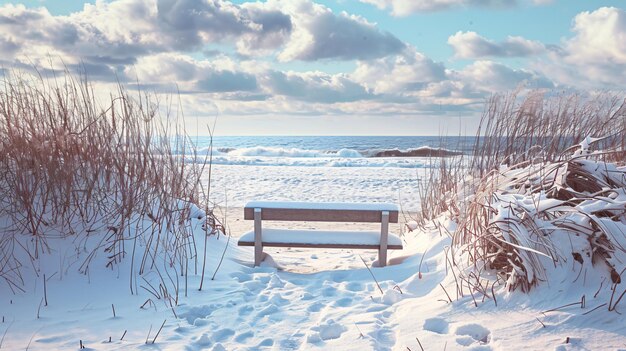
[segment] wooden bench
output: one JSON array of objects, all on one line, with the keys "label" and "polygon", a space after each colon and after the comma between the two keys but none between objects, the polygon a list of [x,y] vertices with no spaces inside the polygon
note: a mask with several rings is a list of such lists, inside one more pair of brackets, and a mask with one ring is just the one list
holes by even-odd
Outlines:
[{"label": "wooden bench", "polygon": [[[258,267],[263,259],[263,247],[337,248],[342,249],[378,249],[379,266],[385,266],[387,262],[387,250],[397,250],[402,249],[402,240],[397,236],[389,233],[389,223],[398,223],[398,209],[396,205],[381,203],[324,203],[302,202],[265,202],[256,201],[247,203],[244,209],[244,220],[254,220],[254,230],[243,234],[238,241],[238,246],[254,246],[254,265]],[[262,228],[262,220],[281,221],[355,222],[368,223],[381,223],[381,231],[338,231],[316,230],[295,230]]]}]

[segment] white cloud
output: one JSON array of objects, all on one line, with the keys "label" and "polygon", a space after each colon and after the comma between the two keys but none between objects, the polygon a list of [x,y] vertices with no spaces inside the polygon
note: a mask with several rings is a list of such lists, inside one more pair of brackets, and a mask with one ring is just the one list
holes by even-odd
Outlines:
[{"label": "white cloud", "polygon": [[76,22],[93,24],[94,32],[103,34],[112,41],[116,42],[129,40],[151,52],[176,51],[186,51],[198,49],[209,43],[233,42],[247,53],[259,50],[275,49],[281,46],[291,30],[292,25],[289,16],[275,10],[256,7],[245,8],[229,1],[217,0],[207,1],[185,0],[120,0],[111,2],[98,1],[93,5],[86,4],[83,11],[74,14],[70,17]]},{"label": "white cloud", "polygon": [[[242,69],[237,63],[226,57],[219,57],[213,60],[197,60],[185,55],[169,53],[156,54],[158,55],[141,57],[133,67],[127,67],[125,72],[131,81],[135,79],[142,83],[157,87],[161,86],[166,90],[173,91],[172,82],[178,84],[183,93],[196,92],[221,93],[240,92],[256,92],[259,88],[255,74]],[[241,98],[246,98],[247,94],[242,94]]]},{"label": "white cloud", "polygon": [[209,109],[215,106],[224,114],[239,115],[273,115],[278,113],[288,115],[379,114],[403,115],[461,113],[480,110],[484,97],[490,93],[513,89],[522,83],[529,87],[552,87],[548,80],[530,71],[512,69],[490,61],[480,61],[460,71],[445,70],[442,64],[434,62],[411,48],[399,56],[367,62],[360,62],[354,72],[332,74],[316,71],[303,72],[281,71],[249,61],[238,62],[224,56],[217,56],[210,59],[198,60],[182,54],[163,53],[140,58],[134,69],[126,70],[129,75],[136,74],[139,81],[159,92],[176,92],[172,82],[176,82],[182,93],[185,110],[201,116],[204,108]]},{"label": "white cloud", "polygon": [[515,6],[520,2],[525,2],[536,6],[543,5],[547,5],[552,3],[556,0],[359,0],[360,2],[372,4],[382,10],[389,10],[395,16],[406,16],[417,13],[424,12],[442,11],[456,8],[471,7],[508,8]]},{"label": "white cloud", "polygon": [[6,59],[17,57],[47,56],[47,51],[54,53],[61,52],[64,57],[100,65],[116,65],[121,60],[130,62],[141,56],[165,52],[188,51],[200,51],[210,44],[219,44],[233,47],[240,54],[251,57],[279,54],[280,59],[284,61],[296,60],[311,61],[323,59],[345,60],[378,58],[401,51],[406,45],[390,33],[382,31],[373,24],[360,17],[344,13],[336,14],[326,7],[308,0],[277,0],[239,4],[223,0],[119,0],[111,2],[99,0],[93,4],[85,4],[84,9],[67,16],[53,16],[44,8],[27,8],[22,5],[0,5],[0,35]]},{"label": "white cloud", "polygon": [[537,41],[533,41],[517,36],[508,36],[503,42],[495,42],[487,39],[472,31],[464,32],[460,31],[448,38],[448,44],[452,46],[455,51],[455,57],[467,59],[472,58],[479,58],[491,56],[494,57],[520,57],[540,54],[546,51],[545,45]]},{"label": "white cloud", "polygon": [[367,61],[362,61],[358,62],[357,67],[353,75],[354,79],[364,84],[372,89],[377,93],[397,93],[410,92],[422,89],[429,83],[440,81],[445,79],[445,70],[443,64],[435,62],[421,53],[417,52],[414,47],[407,47],[401,54],[380,59]]},{"label": "white cloud", "polygon": [[135,66],[127,68],[125,72],[131,80],[136,79],[143,84],[165,90],[173,91],[172,81],[176,83],[183,93],[197,92],[213,93],[213,98],[219,100],[235,100],[246,101],[265,100],[275,97],[285,97],[295,100],[316,103],[330,104],[338,102],[349,102],[374,98],[375,96],[363,85],[353,80],[347,74],[330,74],[318,71],[302,72],[282,72],[266,67],[254,65],[254,61],[236,62],[226,56],[219,56],[210,60],[197,60],[183,54],[164,53],[140,58]]},{"label": "white cloud", "polygon": [[14,39],[10,37],[0,37],[0,53],[1,51],[5,59],[6,59],[13,56],[14,53],[17,52],[20,47],[20,45],[14,41]]},{"label": "white cloud", "polygon": [[329,74],[322,72],[306,72],[302,73],[294,72],[287,72],[271,71],[267,73],[264,83],[271,93],[297,99],[303,101],[326,103],[348,102],[371,99],[375,96],[363,86],[352,80],[346,74]]},{"label": "white cloud", "polygon": [[418,52],[413,47],[409,47],[400,55],[392,56],[376,60],[359,62],[351,77],[370,89],[379,97],[376,101],[381,101],[398,106],[405,105],[404,109],[413,108],[419,110],[455,111],[475,108],[480,105],[488,94],[512,90],[519,87],[530,88],[554,88],[554,83],[541,74],[533,71],[522,69],[515,69],[496,62],[484,60],[476,61],[460,70],[448,70],[442,63],[438,63]]},{"label": "white cloud", "polygon": [[244,3],[242,6],[242,11],[247,17],[251,18],[253,22],[257,24],[258,32],[250,33],[245,33],[238,38],[236,45],[238,52],[245,55],[256,55],[269,54],[286,43],[292,34],[293,28],[292,17],[285,13],[279,8],[273,8],[265,3],[254,2],[256,3]]},{"label": "white cloud", "polygon": [[381,9],[390,9],[391,13],[396,16],[405,16],[416,13],[423,12],[428,12],[444,10],[456,7],[478,6],[487,7],[495,7],[500,8],[513,6],[518,2],[515,0],[359,0],[362,2],[372,4]]},{"label": "white cloud", "polygon": [[573,36],[563,41],[561,45],[562,49],[550,53],[549,60],[544,60],[534,63],[534,68],[541,71],[546,75],[564,84],[580,88],[604,89],[609,88],[618,88],[623,89],[626,78],[626,10],[610,7],[603,7],[593,11],[580,13],[574,18],[572,28]]},{"label": "white cloud", "polygon": [[297,60],[311,61],[321,59],[340,59],[344,60],[359,59],[369,59],[382,57],[399,52],[406,45],[390,33],[381,31],[373,24],[360,17],[345,13],[335,14],[328,7],[306,0],[278,1],[274,2],[293,17],[294,32],[279,57],[283,60]]},{"label": "white cloud", "polygon": [[574,20],[573,31],[576,35],[565,42],[564,48],[568,62],[575,63],[595,65],[601,64],[620,65],[626,64],[626,10],[615,8],[604,7],[592,12],[583,12],[577,15]]},{"label": "white cloud", "polygon": [[521,85],[527,88],[553,88],[554,84],[548,79],[541,75],[531,71],[520,69],[514,69],[499,63],[481,60],[477,61],[457,72],[451,72],[450,76],[454,79],[465,83],[472,87],[472,91],[495,92],[499,92],[516,89]]},{"label": "white cloud", "polygon": [[[29,9],[21,5],[0,5],[0,63],[8,67],[12,61],[26,66],[32,62],[48,68],[49,56],[61,57],[71,70],[82,64],[92,78],[100,83],[119,79],[140,83],[158,92],[175,93],[178,87],[189,108],[201,110],[216,105],[232,114],[304,114],[379,113],[408,114],[425,112],[439,113],[472,109],[489,93],[515,88],[521,82],[533,87],[548,87],[553,83],[531,70],[514,69],[489,61],[478,61],[459,71],[446,70],[444,64],[433,60],[363,18],[345,13],[334,13],[326,6],[307,0],[272,0],[239,4],[221,0],[119,0],[100,1],[68,16],[53,16],[45,8]],[[505,56],[526,56],[546,50],[542,44],[517,37],[510,37],[502,42],[492,42],[472,32],[460,32],[449,38],[459,57]],[[306,69],[309,61],[355,60],[355,70],[341,73],[329,73]],[[437,6],[475,5],[500,6],[511,2],[504,1],[436,0]],[[405,2],[379,1],[381,5],[431,6],[426,1]],[[570,52],[561,58],[575,57],[573,50],[576,38],[584,38],[582,28],[570,45],[563,45]],[[288,66],[298,71],[286,71],[281,61],[303,61]],[[203,50],[210,54],[204,59],[197,58]]]}]

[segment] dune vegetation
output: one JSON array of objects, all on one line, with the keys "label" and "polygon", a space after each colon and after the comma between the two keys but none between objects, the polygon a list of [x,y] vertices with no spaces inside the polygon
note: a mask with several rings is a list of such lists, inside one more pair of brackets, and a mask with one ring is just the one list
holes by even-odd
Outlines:
[{"label": "dune vegetation", "polygon": [[[202,263],[202,243],[196,243],[190,231],[192,221],[204,226],[207,235],[214,234],[222,227],[208,207],[207,197],[208,185],[201,182],[201,173],[210,171],[208,157],[195,157],[195,164],[184,163],[185,156],[194,156],[194,146],[179,126],[180,112],[168,106],[165,117],[154,96],[140,92],[131,93],[122,86],[104,100],[98,97],[91,84],[83,77],[77,77],[67,73],[59,77],[47,77],[12,71],[3,81],[0,91],[0,178],[2,230],[4,234],[0,237],[0,279],[15,291],[24,290],[25,278],[37,273],[38,259],[51,251],[49,240],[62,238],[74,244],[80,272],[88,275],[95,256],[100,258],[98,263],[110,268],[125,260],[131,260],[131,272],[159,271],[163,288],[170,286],[169,295],[177,297],[179,288],[178,279],[167,278],[170,270],[185,278],[192,267],[196,272]],[[130,292],[137,290],[137,276],[130,273]],[[86,245],[88,240],[96,240],[95,244]]]},{"label": "dune vegetation", "polygon": [[[571,271],[573,282],[580,279],[599,287],[611,285],[612,294],[605,304],[612,311],[626,293],[623,285],[626,257],[626,104],[620,96],[603,93],[592,97],[563,93],[551,95],[541,90],[524,94],[514,93],[494,96],[486,103],[473,154],[444,160],[423,184],[418,222],[423,225],[443,214],[457,223],[453,231],[441,230],[453,240],[447,256],[449,270],[456,281],[456,298],[477,294],[480,299],[497,299],[493,289],[500,287],[527,292],[540,284],[549,285],[564,279],[559,270]],[[610,277],[598,282],[596,276]]]}]

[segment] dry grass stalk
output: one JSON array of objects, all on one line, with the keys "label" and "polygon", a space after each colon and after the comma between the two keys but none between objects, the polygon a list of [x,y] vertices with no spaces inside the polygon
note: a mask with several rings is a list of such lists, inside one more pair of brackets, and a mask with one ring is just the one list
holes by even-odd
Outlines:
[{"label": "dry grass stalk", "polygon": [[[13,71],[5,76],[0,88],[0,202],[0,217],[11,219],[0,240],[0,278],[16,292],[24,285],[22,270],[31,265],[22,258],[33,261],[49,251],[48,241],[52,238],[73,236],[80,250],[90,234],[104,233],[97,248],[84,257],[80,270],[87,275],[96,255],[106,254],[106,265],[111,268],[125,259],[131,259],[133,267],[142,274],[148,271],[167,272],[173,268],[177,275],[188,275],[190,260],[196,267],[198,258],[196,244],[191,233],[191,219],[204,221],[211,235],[221,226],[210,210],[207,217],[192,204],[203,204],[208,209],[207,197],[203,197],[201,178],[208,160],[198,156],[193,144],[180,127],[180,116],[162,116],[157,99],[149,94],[137,93],[132,95],[121,86],[104,104],[99,103],[92,86],[82,77],[76,78],[67,72],[59,78],[50,79]],[[177,301],[179,284],[159,273],[163,286],[169,286],[176,292],[168,295]],[[164,256],[167,263],[163,266],[157,265],[157,257]],[[137,292],[136,278],[131,277],[131,291]],[[128,243],[132,245],[132,255],[129,257]],[[197,162],[185,162],[190,158]]]},{"label": "dry grass stalk", "polygon": [[[586,241],[579,245],[585,252],[571,252],[576,262],[582,263],[588,258],[592,264],[606,266],[615,285],[621,278],[615,267],[621,264],[614,258],[616,251],[626,252],[624,235],[613,223],[626,222],[626,205],[619,200],[626,190],[626,107],[623,99],[607,93],[585,98],[577,94],[548,96],[543,92],[536,91],[521,97],[518,92],[494,96],[487,102],[473,154],[466,164],[457,160],[457,167],[442,166],[436,173],[431,173],[426,186],[422,190],[422,223],[446,212],[459,224],[452,237],[449,263],[457,283],[457,293],[463,297],[465,285],[473,293],[478,292],[485,299],[494,298],[493,289],[496,284],[506,284],[510,290],[519,289],[525,292],[546,279],[546,265],[559,265],[567,260],[558,244],[555,232],[582,235]],[[603,209],[588,213],[584,207],[595,200],[607,203]],[[529,205],[520,199],[531,200]],[[489,294],[489,281],[493,282]]]}]

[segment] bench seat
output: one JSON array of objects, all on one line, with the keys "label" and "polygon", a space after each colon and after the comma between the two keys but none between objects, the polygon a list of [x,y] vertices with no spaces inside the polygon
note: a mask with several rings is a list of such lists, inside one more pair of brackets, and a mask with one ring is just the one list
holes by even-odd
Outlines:
[{"label": "bench seat", "polygon": [[[301,230],[283,229],[263,228],[262,241],[263,246],[274,247],[330,248],[365,249],[373,249],[378,250],[380,247],[380,231],[336,231],[314,230]],[[388,241],[387,249],[399,250],[402,249],[402,240],[397,236],[392,234],[388,234]],[[254,246],[254,231],[250,231],[240,236],[238,246]]]},{"label": "bench seat", "polygon": [[[248,203],[244,208],[244,220],[254,220],[254,230],[243,234],[238,241],[238,246],[254,246],[254,266],[259,266],[264,257],[263,246],[278,247],[326,248],[341,249],[378,249],[379,266],[384,267],[387,262],[387,249],[393,249],[397,250],[402,249],[402,243],[399,237],[394,235],[389,235],[389,223],[398,223],[399,211],[397,205],[385,203],[339,203],[254,201]],[[359,223],[380,223],[380,231],[344,231],[280,229],[264,228],[262,224],[263,220],[270,221],[330,222]]]},{"label": "bench seat", "polygon": [[284,209],[299,209],[322,210],[345,210],[368,211],[398,211],[398,206],[390,203],[355,203],[333,202],[291,202],[269,201],[250,201],[245,206],[245,208]]}]

